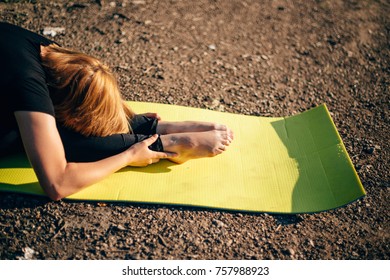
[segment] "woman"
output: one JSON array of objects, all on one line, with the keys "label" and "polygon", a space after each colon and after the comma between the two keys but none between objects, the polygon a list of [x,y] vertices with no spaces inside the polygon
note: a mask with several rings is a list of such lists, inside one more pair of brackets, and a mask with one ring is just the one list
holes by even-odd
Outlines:
[{"label": "woman", "polygon": [[223,125],[201,122],[161,122],[156,114],[135,115],[121,98],[115,78],[108,68],[98,60],[90,56],[60,47],[53,42],[39,35],[16,26],[0,22],[0,93],[3,100],[0,106],[0,154],[10,150],[18,141],[20,135],[26,153],[43,189],[51,199],[58,200],[77,192],[126,166],[145,166],[166,158],[179,164],[194,158],[214,156],[223,152],[233,139],[233,133]]}]

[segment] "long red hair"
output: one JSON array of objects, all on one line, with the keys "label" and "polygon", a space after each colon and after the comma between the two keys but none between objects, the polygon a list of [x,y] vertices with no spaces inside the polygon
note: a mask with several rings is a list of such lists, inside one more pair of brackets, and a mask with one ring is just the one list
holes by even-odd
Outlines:
[{"label": "long red hair", "polygon": [[134,116],[133,111],[127,106],[121,96],[117,82],[115,77],[108,67],[99,60],[91,56],[52,44],[42,48],[41,54],[42,64],[46,72],[48,85],[51,87],[51,95],[55,109],[56,120],[63,125],[86,136],[98,136],[103,137],[115,134],[132,132],[128,120]]}]

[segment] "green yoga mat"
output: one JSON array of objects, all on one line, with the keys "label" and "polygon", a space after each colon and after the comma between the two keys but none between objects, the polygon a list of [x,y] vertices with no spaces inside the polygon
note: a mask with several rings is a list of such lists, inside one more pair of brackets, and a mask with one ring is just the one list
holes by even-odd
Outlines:
[{"label": "green yoga mat", "polygon": [[[215,157],[192,160],[180,165],[164,160],[144,168],[124,168],[102,181],[67,198],[72,200],[120,201],[195,206],[231,210],[278,213],[312,213],[337,208],[364,196],[365,192],[325,105],[323,105],[292,117],[271,118],[240,115],[178,106],[151,103],[131,102],[129,103],[136,112],[158,112],[164,121],[189,120],[212,121],[226,124],[235,132],[235,139],[226,152]],[[21,155],[0,159],[0,190],[40,195],[44,194],[38,183],[34,173],[25,157]]]}]

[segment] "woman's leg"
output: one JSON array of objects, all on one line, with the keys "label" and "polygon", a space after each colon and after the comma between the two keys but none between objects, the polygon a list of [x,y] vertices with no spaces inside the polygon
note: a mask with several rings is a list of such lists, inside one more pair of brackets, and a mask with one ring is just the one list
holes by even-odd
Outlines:
[{"label": "woman's leg", "polygon": [[142,116],[137,116],[133,121],[133,126],[136,133],[154,134],[155,133],[160,134],[160,139],[164,151],[178,153],[178,157],[172,158],[171,160],[177,163],[182,163],[188,160],[198,158],[215,156],[223,152],[226,148],[230,144],[234,137],[233,132],[224,125],[214,123],[193,121],[171,122],[162,121],[153,123],[153,119]]},{"label": "woman's leg", "polygon": [[[116,134],[105,137],[86,137],[59,124],[57,124],[58,129],[64,146],[66,157],[69,162],[90,162],[99,160],[119,153],[124,151],[133,145],[148,138],[152,135],[156,133],[157,120],[141,116],[137,116],[128,123],[133,129],[132,133],[124,134]],[[163,151],[161,139],[159,139],[149,147],[155,151]]]},{"label": "woman's leg", "polygon": [[[177,163],[183,163],[191,159],[215,156],[225,151],[226,147],[231,143],[232,139],[228,132],[229,131],[215,130],[210,131],[182,133],[162,135],[149,147],[151,150],[158,151],[172,152],[179,155],[169,160]],[[129,134],[120,134],[104,137],[86,137],[74,132],[63,128],[59,128],[60,133],[65,150],[67,160],[70,162],[85,162],[96,161],[119,153],[127,149],[131,146],[149,137],[145,135]]]},{"label": "woman's leg", "polygon": [[[57,126],[64,146],[66,157],[68,162],[90,162],[95,161],[109,157],[124,151],[133,145],[150,137],[150,135],[129,134],[116,134],[105,137],[86,137],[76,132],[70,130],[61,126]],[[162,151],[163,149],[160,137],[159,139],[148,148],[155,151]]]},{"label": "woman's leg", "polygon": [[175,122],[161,121],[160,121],[157,126],[156,132],[159,134],[163,135],[175,133],[194,132],[201,132],[214,130],[218,130],[225,131],[229,129],[224,125],[215,123],[208,122],[190,121]]},{"label": "woman's leg", "polygon": [[[198,158],[215,156],[223,152],[233,139],[233,133],[225,126],[214,125],[210,123],[192,122],[175,122],[177,123],[161,122],[168,124],[165,127],[178,132],[160,136],[157,141],[150,146],[151,150],[158,151],[173,152],[179,155],[171,160],[177,163],[182,163],[188,160]],[[58,129],[65,149],[66,157],[68,161],[78,162],[95,161],[117,154],[127,149],[131,146],[145,139],[158,132],[158,126],[156,121],[152,119],[144,117],[138,117],[132,120],[133,134],[117,134],[105,137],[85,137],[80,134],[58,125]],[[194,130],[197,132],[185,132]]]},{"label": "woman's leg", "polygon": [[151,135],[156,134],[163,135],[181,133],[213,131],[211,130],[227,131],[230,137],[233,138],[233,132],[225,125],[211,122],[189,121],[172,122],[166,121],[159,121],[154,118],[150,118],[143,115],[135,115],[132,120],[130,124],[133,130],[133,133],[138,134]]}]

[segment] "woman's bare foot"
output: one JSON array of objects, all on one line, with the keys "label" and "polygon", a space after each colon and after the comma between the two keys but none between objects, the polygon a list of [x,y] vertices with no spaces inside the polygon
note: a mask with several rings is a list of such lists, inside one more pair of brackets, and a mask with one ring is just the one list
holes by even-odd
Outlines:
[{"label": "woman's bare foot", "polygon": [[157,130],[157,134],[163,135],[170,134],[178,133],[197,132],[201,132],[214,130],[218,130],[225,131],[229,129],[224,125],[215,123],[207,122],[190,121],[174,122],[169,122],[161,121],[158,123]]},{"label": "woman's bare foot", "polygon": [[230,144],[233,139],[233,134],[229,128],[225,130],[214,130],[198,132],[182,133],[164,135],[160,136],[164,149],[164,151],[177,153],[178,156],[169,160],[177,163],[183,163],[191,159],[207,157],[212,157],[222,153]]}]

